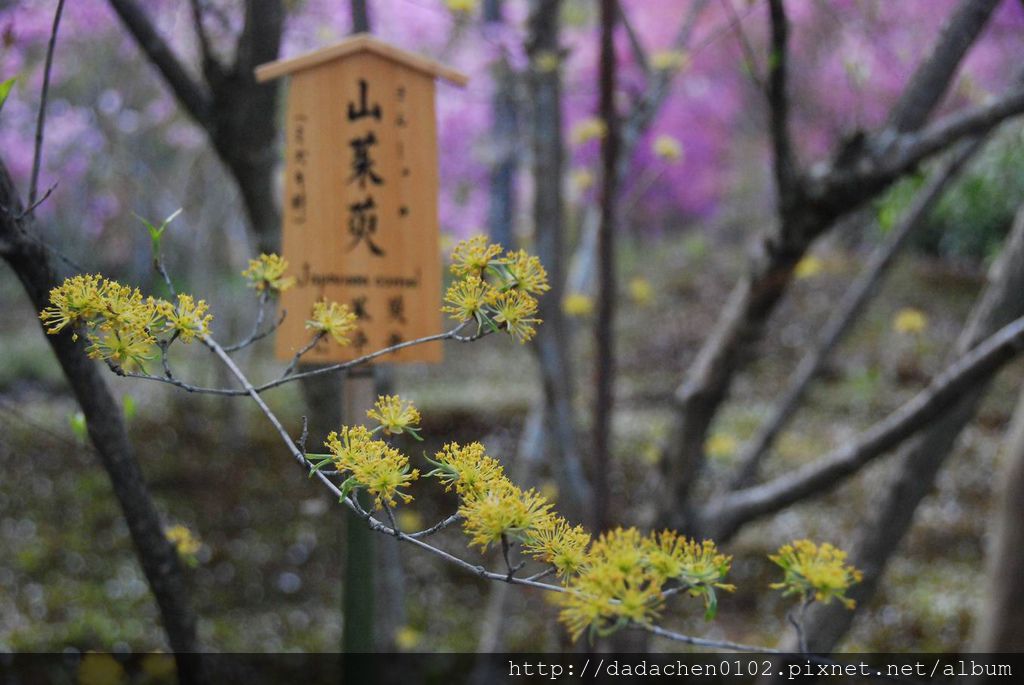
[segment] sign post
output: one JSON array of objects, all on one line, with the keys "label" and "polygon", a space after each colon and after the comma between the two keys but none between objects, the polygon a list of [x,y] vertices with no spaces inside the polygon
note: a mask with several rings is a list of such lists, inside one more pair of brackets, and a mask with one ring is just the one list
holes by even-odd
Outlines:
[{"label": "sign post", "polygon": [[[298,282],[281,296],[281,307],[289,313],[276,333],[275,353],[288,361],[311,340],[304,324],[316,301],[326,299],[348,305],[358,318],[359,328],[351,335],[352,345],[343,347],[326,335],[303,359],[312,365],[348,361],[370,352],[441,332],[441,274],[438,211],[438,163],[435,105],[435,80],[439,78],[463,87],[469,78],[430,60],[398,49],[367,34],[357,34],[338,44],[297,58],[268,63],[255,69],[258,82],[289,76],[286,121],[286,148],[282,251]],[[343,648],[347,651],[369,651],[374,645],[373,579],[374,559],[370,530],[350,516],[346,533]],[[373,374],[349,375],[342,383],[342,421],[361,424],[376,393]],[[386,363],[441,362],[441,342],[412,346],[379,358]]]},{"label": "sign post", "polygon": [[[352,346],[341,347],[327,337],[307,355],[312,363],[347,361],[366,353],[440,332],[441,280],[438,216],[438,171],[434,81],[440,77],[461,87],[468,77],[424,58],[399,50],[367,34],[359,34],[338,44],[300,57],[263,65],[255,71],[260,82],[290,74],[286,124],[286,162],[283,252],[297,278],[297,286],[283,293],[280,305],[290,313],[276,334],[276,352],[281,359],[289,359],[310,340],[304,316],[321,297],[347,304],[359,316],[360,329],[354,333]],[[443,356],[441,342],[406,348],[383,359],[388,362],[439,362]]]}]

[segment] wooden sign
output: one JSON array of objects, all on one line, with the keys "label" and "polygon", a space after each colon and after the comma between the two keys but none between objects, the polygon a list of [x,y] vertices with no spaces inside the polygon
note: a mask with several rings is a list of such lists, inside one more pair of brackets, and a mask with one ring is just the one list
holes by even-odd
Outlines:
[{"label": "wooden sign", "polygon": [[[352,345],[343,348],[327,337],[303,358],[309,362],[343,362],[394,344],[441,332],[441,272],[438,217],[438,172],[435,106],[435,79],[440,77],[462,87],[467,77],[424,58],[400,50],[363,33],[336,45],[307,55],[260,66],[255,72],[259,82],[290,75],[286,120],[286,166],[282,251],[298,284],[281,295],[281,307],[289,313],[276,335],[276,355],[287,360],[311,340],[304,325],[315,302],[323,298],[347,304],[359,318],[360,329],[351,335]],[[379,360],[390,362],[440,362],[443,353],[440,342],[404,348]]]}]

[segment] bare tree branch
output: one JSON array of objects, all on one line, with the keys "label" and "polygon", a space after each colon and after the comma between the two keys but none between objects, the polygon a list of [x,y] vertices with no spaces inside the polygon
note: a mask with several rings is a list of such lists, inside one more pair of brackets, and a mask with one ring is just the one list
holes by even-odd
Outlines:
[{"label": "bare tree branch", "polygon": [[794,185],[796,177],[796,169],[793,150],[789,130],[789,103],[787,91],[788,51],[788,38],[789,26],[784,7],[783,0],[769,0],[771,27],[771,49],[769,57],[767,92],[770,116],[770,132],[774,153],[774,169],[781,212],[789,213],[791,205],[799,201]]},{"label": "bare tree branch", "polygon": [[950,366],[923,391],[866,432],[858,439],[839,448],[820,460],[761,485],[734,492],[709,505],[699,517],[703,525],[717,539],[728,538],[741,524],[782,509],[799,501],[826,493],[867,464],[895,447],[944,413],[964,394],[987,380],[1024,350],[1024,318],[1020,318],[999,330]]},{"label": "bare tree branch", "polygon": [[935,171],[927,185],[919,191],[899,223],[888,235],[884,243],[876,248],[863,271],[846,291],[826,323],[816,345],[803,356],[791,378],[789,385],[769,416],[743,450],[733,488],[745,487],[755,480],[760,465],[779,435],[798,408],[808,388],[826,360],[858,317],[910,236],[919,229],[951,181],[982,146],[982,139],[964,144],[942,168]]},{"label": "bare tree branch", "polygon": [[933,44],[930,54],[914,73],[906,89],[890,115],[889,126],[900,133],[920,129],[946,93],[961,62],[984,28],[1000,0],[960,0],[959,5],[943,27],[939,39]]},{"label": "bare tree branch", "polygon": [[[53,60],[57,41],[57,36],[65,1],[58,0],[47,48],[35,135],[35,141],[28,199],[28,207],[22,214],[30,214],[37,205],[38,180],[40,171],[46,114]],[[48,190],[46,196],[50,195]]]},{"label": "bare tree branch", "polygon": [[211,121],[211,98],[201,85],[192,77],[164,39],[159,34],[142,9],[131,0],[109,0],[109,2],[148,59],[160,72],[181,104],[203,128],[209,128]]}]

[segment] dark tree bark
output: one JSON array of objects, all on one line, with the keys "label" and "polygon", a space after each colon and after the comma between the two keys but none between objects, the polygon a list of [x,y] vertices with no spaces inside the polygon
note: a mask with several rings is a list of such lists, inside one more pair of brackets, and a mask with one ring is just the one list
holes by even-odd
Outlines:
[{"label": "dark tree bark", "polygon": [[537,254],[547,270],[552,289],[540,298],[539,314],[544,324],[538,328],[535,345],[540,367],[550,436],[563,493],[562,508],[571,519],[584,520],[586,503],[591,501],[590,487],[582,473],[572,403],[572,375],[565,342],[567,327],[561,308],[564,278],[564,224],[562,187],[563,155],[560,65],[550,69],[550,58],[561,59],[559,40],[561,0],[532,0],[530,7],[528,53],[531,59],[531,70],[529,79],[531,138],[535,187],[533,210]]},{"label": "dark tree bark", "polygon": [[[112,488],[124,514],[136,553],[159,609],[170,647],[176,654],[179,676],[183,682],[196,683],[205,682],[201,660],[188,657],[187,653],[200,651],[196,633],[196,621],[175,547],[166,538],[160,519],[127,435],[120,407],[104,382],[99,366],[87,357],[84,344],[72,340],[71,330],[50,336],[41,331],[50,345],[85,416],[89,437],[111,482]],[[4,163],[0,159],[0,254],[17,275],[37,311],[49,306],[49,291],[60,283],[46,247],[32,229],[31,215],[20,219],[22,204]]]},{"label": "dark tree bark", "polygon": [[[515,246],[514,219],[516,206],[515,193],[515,178],[519,163],[519,109],[516,93],[518,79],[504,54],[495,62],[492,73],[495,84],[491,105],[492,120],[490,144],[494,151],[489,181],[490,187],[488,214],[488,223],[491,240],[510,249]],[[500,26],[504,23],[501,0],[485,0],[483,21],[489,26]]]},{"label": "dark tree bark", "polygon": [[601,220],[598,238],[598,283],[597,318],[595,328],[595,394],[592,432],[594,449],[593,459],[594,511],[596,530],[604,530],[610,526],[610,493],[609,478],[614,382],[614,315],[616,286],[615,271],[615,233],[617,193],[617,172],[620,141],[619,120],[615,105],[616,85],[616,63],[614,40],[616,20],[619,15],[616,0],[601,0],[600,77],[600,115],[606,127],[606,134],[602,142],[602,171]]},{"label": "dark tree bark", "polygon": [[987,581],[983,584],[987,589],[985,604],[975,635],[974,652],[1024,652],[1024,613],[1020,609],[1024,604],[1024,526],[1020,525],[1024,517],[1024,392],[1022,394],[1004,447],[1007,464],[999,485],[999,503],[994,516],[988,562]]}]

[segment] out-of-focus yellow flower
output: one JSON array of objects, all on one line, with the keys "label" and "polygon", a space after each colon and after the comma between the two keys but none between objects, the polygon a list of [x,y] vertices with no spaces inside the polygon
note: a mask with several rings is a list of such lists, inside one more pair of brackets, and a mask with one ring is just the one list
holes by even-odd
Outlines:
[{"label": "out-of-focus yellow flower", "polygon": [[549,501],[556,502],[559,495],[559,489],[557,483],[552,480],[544,480],[540,485],[539,490],[542,496]]},{"label": "out-of-focus yellow flower", "polygon": [[922,333],[927,329],[928,323],[927,317],[921,310],[914,308],[903,308],[897,312],[893,320],[893,329],[900,334],[914,335]]},{"label": "out-of-focus yellow flower", "polygon": [[561,60],[558,54],[553,51],[543,51],[536,54],[533,59],[534,68],[541,73],[549,73],[554,71],[559,67]]},{"label": "out-of-focus yellow flower", "polygon": [[347,334],[356,330],[358,326],[357,321],[357,316],[349,309],[348,305],[320,300],[314,304],[311,319],[306,321],[306,328],[325,334],[329,334],[339,345],[346,346],[351,342]]},{"label": "out-of-focus yellow flower", "polygon": [[295,285],[296,278],[284,275],[288,268],[288,262],[279,255],[265,253],[260,255],[258,259],[249,261],[249,267],[241,273],[249,282],[249,286],[260,292],[268,292],[275,294],[282,292]]},{"label": "out-of-focus yellow flower", "polygon": [[723,433],[716,433],[708,438],[705,445],[705,449],[709,457],[716,459],[725,459],[731,457],[736,451],[738,447],[738,442],[733,436]]},{"label": "out-of-focus yellow flower", "polygon": [[176,671],[176,665],[173,655],[169,654],[156,652],[148,654],[141,660],[141,670],[154,681],[161,682],[177,682],[174,678]]},{"label": "out-of-focus yellow flower", "polygon": [[595,180],[594,174],[589,169],[583,168],[578,168],[573,170],[571,177],[571,184],[578,192],[583,192],[593,187]]},{"label": "out-of-focus yellow flower", "polygon": [[655,52],[651,55],[650,62],[651,67],[658,71],[677,71],[682,69],[688,65],[689,58],[684,52],[673,50],[664,50]]},{"label": "out-of-focus yellow flower", "polygon": [[116,685],[126,680],[126,673],[124,668],[111,654],[101,654],[89,652],[83,658],[79,665],[77,676],[80,685]]},{"label": "out-of-focus yellow flower", "polygon": [[175,547],[181,557],[194,557],[199,551],[202,545],[201,541],[196,537],[188,527],[180,524],[177,524],[168,528],[165,532],[166,537]]},{"label": "out-of-focus yellow flower", "polygon": [[679,140],[671,135],[664,134],[659,136],[652,142],[652,151],[658,158],[668,162],[677,162],[681,160],[683,156],[683,149]]},{"label": "out-of-focus yellow flower", "polygon": [[798,279],[805,279],[810,278],[819,274],[824,270],[824,263],[822,259],[813,255],[805,255],[797,264],[794,270],[794,276]]},{"label": "out-of-focus yellow flower", "polygon": [[422,529],[424,524],[422,515],[413,509],[403,509],[396,514],[396,521],[399,527],[403,532],[410,533],[418,531]]},{"label": "out-of-focus yellow flower", "polygon": [[469,14],[476,10],[477,4],[477,0],[445,0],[446,7],[454,14]]},{"label": "out-of-focus yellow flower", "polygon": [[411,401],[402,400],[400,396],[395,395],[383,396],[378,397],[373,409],[367,411],[367,417],[379,423],[379,428],[387,435],[418,431],[421,415]]},{"label": "out-of-focus yellow flower", "polygon": [[395,645],[402,651],[411,651],[421,644],[423,636],[422,632],[408,625],[398,627],[395,631],[394,636]]},{"label": "out-of-focus yellow flower", "polygon": [[604,138],[607,134],[607,125],[605,121],[596,117],[590,117],[577,122],[572,128],[570,134],[570,139],[573,145],[580,145],[590,141]]},{"label": "out-of-focus yellow flower", "polygon": [[642,277],[635,277],[628,283],[629,294],[633,302],[640,306],[647,306],[653,301],[654,293],[651,283],[646,279]]},{"label": "out-of-focus yellow flower", "polygon": [[593,299],[587,295],[580,293],[570,293],[563,298],[562,307],[564,313],[571,317],[583,317],[588,316],[593,312],[594,306]]},{"label": "out-of-focus yellow flower", "polygon": [[849,609],[854,609],[855,601],[845,595],[850,586],[862,580],[863,575],[861,571],[845,563],[847,556],[846,552],[828,543],[816,544],[809,540],[801,539],[781,547],[776,555],[769,555],[769,559],[781,567],[785,573],[784,581],[770,585],[776,589],[782,589],[784,595],[797,594],[805,601],[812,598],[827,604],[835,597]]}]

